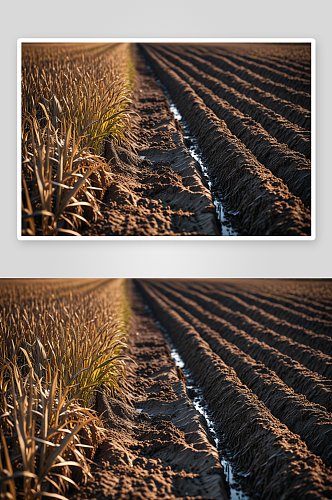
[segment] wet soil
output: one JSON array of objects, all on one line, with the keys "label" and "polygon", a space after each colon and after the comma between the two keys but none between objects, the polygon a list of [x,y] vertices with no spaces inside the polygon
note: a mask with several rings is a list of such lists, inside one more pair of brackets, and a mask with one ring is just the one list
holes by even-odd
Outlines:
[{"label": "wet soil", "polygon": [[221,236],[221,230],[210,190],[199,163],[192,157],[186,146],[182,126],[170,111],[170,104],[159,83],[163,86],[182,116],[193,139],[200,149],[213,194],[217,192],[231,217],[233,230],[240,236],[311,236],[311,191],[312,181],[311,158],[311,61],[310,44],[215,44],[146,43],[131,45],[136,69],[132,109],[132,128],[128,133],[128,142],[117,147],[112,141],[106,142],[104,155],[109,164],[110,171],[101,182],[103,189],[100,202],[100,217],[81,233],[85,236]]},{"label": "wet soil", "polygon": [[[305,236],[311,233],[311,159],[310,72],[310,46],[295,47],[291,44],[285,44],[276,51],[272,43],[269,61],[267,45],[262,45],[262,54],[258,55],[260,45],[242,44],[139,44],[140,50],[158,77],[165,86],[188,124],[208,162],[211,176],[219,187],[232,211],[237,214],[237,230],[240,235]],[[297,56],[298,65],[303,64],[303,72],[293,64]]]},{"label": "wet soil", "polygon": [[184,372],[173,362],[167,338],[171,339],[195,383],[199,385],[212,416],[217,437],[236,470],[239,487],[253,500],[315,500],[332,498],[332,381],[329,369],[332,316],[332,280],[174,279],[146,279],[129,281],[128,288],[132,303],[132,312],[128,353],[132,359],[127,365],[128,377],[122,384],[122,394],[113,399],[101,391],[96,397],[96,409],[103,417],[107,433],[95,457],[91,478],[86,486],[71,496],[77,500],[109,498],[114,499],[148,498],[187,499],[229,499],[230,492],[221,463],[215,444],[204,417],[196,411],[186,389]]},{"label": "wet soil", "polygon": [[160,330],[149,316],[131,284],[132,315],[128,354],[132,360],[128,365],[128,377],[123,386],[123,395],[115,400],[102,393],[97,395],[96,408],[99,414],[103,414],[103,418],[107,431],[107,435],[96,456],[91,481],[71,498],[77,499],[159,499],[229,499],[229,490],[225,481],[223,468],[220,463],[218,454],[204,418],[194,407],[187,393],[185,385],[185,376],[180,368],[176,367],[170,355],[170,348]]},{"label": "wet soil", "polygon": [[226,436],[231,450],[245,477],[242,487],[253,498],[276,499],[313,499],[332,498],[332,414],[331,397],[332,382],[329,370],[331,359],[329,354],[332,319],[332,283],[326,280],[135,280],[136,285],[152,312],[170,337],[201,388],[215,419],[217,431]]},{"label": "wet soil", "polygon": [[204,236],[221,235],[221,230],[210,191],[206,185],[199,163],[193,159],[184,143],[182,127],[174,118],[167,99],[157,82],[151,75],[136,48],[133,47],[136,71],[132,111],[137,114],[133,117],[133,125],[129,135],[129,142],[119,147],[110,142],[106,143],[104,156],[110,165],[111,173],[107,181],[107,188],[100,206],[101,215],[94,224],[82,231],[84,236],[104,235],[109,236],[154,236],[195,235]]}]

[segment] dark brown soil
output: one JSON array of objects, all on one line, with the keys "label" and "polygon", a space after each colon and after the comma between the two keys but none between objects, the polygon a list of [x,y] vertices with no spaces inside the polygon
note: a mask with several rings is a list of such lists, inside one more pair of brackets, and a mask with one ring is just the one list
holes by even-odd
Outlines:
[{"label": "dark brown soil", "polygon": [[[259,46],[251,44],[219,44],[202,45],[180,44],[142,44],[140,48],[146,59],[165,86],[198,140],[200,146],[208,161],[212,177],[234,212],[238,212],[237,222],[239,234],[280,236],[285,235],[310,235],[311,174],[310,95],[310,45],[296,46],[284,44],[276,51],[272,43],[270,56],[266,45],[261,45],[262,55],[258,57]],[[296,65],[303,65],[303,71],[296,69]]]},{"label": "dark brown soil", "polygon": [[110,163],[112,173],[101,206],[102,215],[95,224],[84,230],[83,235],[129,236],[202,235],[208,236],[220,234],[220,227],[210,192],[203,182],[199,164],[190,155],[183,141],[182,127],[174,118],[170,110],[168,101],[155,79],[151,75],[141,58],[135,49],[136,72],[133,111],[137,113],[133,121],[133,127],[130,133],[130,146],[117,147],[110,143],[106,144],[105,156]]},{"label": "dark brown soil", "polygon": [[123,387],[123,395],[121,399],[108,398],[105,394],[98,394],[96,405],[98,412],[102,413],[107,431],[107,437],[96,456],[91,481],[71,498],[80,499],[176,499],[228,499],[229,495],[218,453],[203,418],[194,408],[185,388],[185,377],[182,371],[176,367],[170,355],[170,349],[161,332],[152,319],[148,316],[140,299],[131,288],[133,316],[131,322],[128,353],[133,360],[128,365],[128,378]]},{"label": "dark brown soil", "polygon": [[327,334],[332,324],[332,281],[315,280],[140,280],[135,283],[155,316],[168,333],[203,390],[204,395],[213,411],[219,432],[225,434],[237,461],[249,475],[245,487],[251,496],[266,499],[313,499],[332,498],[332,410],[330,338]]},{"label": "dark brown soil", "polygon": [[101,393],[97,396],[96,409],[104,418],[107,434],[96,456],[91,479],[83,490],[73,496],[76,500],[109,498],[113,499],[150,498],[177,499],[229,499],[229,491],[214,443],[203,418],[194,408],[185,388],[185,376],[170,357],[170,348],[156,324],[148,314],[135,290],[134,284],[162,327],[166,329],[202,390],[214,416],[216,428],[242,477],[241,486],[252,500],[314,500],[332,498],[332,380],[326,376],[330,365],[330,338],[326,333],[332,323],[332,280],[190,280],[151,280],[128,282],[133,309],[128,352],[132,359],[128,364],[128,379],[124,382],[122,395],[115,399]]},{"label": "dark brown soil", "polygon": [[192,158],[184,142],[182,126],[172,115],[168,99],[146,65],[149,64],[168,91],[196,139],[204,156],[214,190],[220,193],[227,207],[233,228],[241,236],[307,236],[311,234],[311,93],[310,44],[132,44],[136,70],[132,110],[136,115],[132,122],[133,126],[128,135],[129,142],[119,147],[110,142],[106,143],[105,156],[111,168],[110,176],[101,183],[104,187],[100,218],[81,232],[85,236],[210,236],[221,235],[221,228],[210,193],[198,162]]}]

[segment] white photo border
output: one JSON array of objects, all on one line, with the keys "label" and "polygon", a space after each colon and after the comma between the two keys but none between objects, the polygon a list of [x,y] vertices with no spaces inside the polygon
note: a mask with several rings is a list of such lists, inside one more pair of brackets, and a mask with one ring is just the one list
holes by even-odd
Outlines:
[{"label": "white photo border", "polygon": [[[98,241],[107,240],[111,241],[118,240],[124,241],[153,240],[190,240],[194,241],[203,240],[211,241],[216,240],[221,241],[276,240],[280,241],[285,240],[308,241],[316,239],[316,38],[310,38],[186,38],[139,38],[18,38],[17,43],[17,239],[21,241],[71,241],[94,240]],[[22,124],[21,107],[21,56],[23,43],[310,43],[311,47],[311,236],[305,236],[190,236],[77,236],[73,237],[63,236],[22,236],[21,195],[21,128]]]}]

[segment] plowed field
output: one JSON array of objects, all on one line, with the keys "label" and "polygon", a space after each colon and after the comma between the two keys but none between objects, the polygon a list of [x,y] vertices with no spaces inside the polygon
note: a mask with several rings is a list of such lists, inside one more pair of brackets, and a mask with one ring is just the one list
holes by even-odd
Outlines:
[{"label": "plowed field", "polygon": [[[315,96],[312,78],[312,41],[297,43],[151,43],[71,44],[23,44],[22,71],[22,121],[24,128],[22,147],[22,236],[59,235],[149,237],[162,236],[179,237],[257,236],[314,238],[315,234],[312,218],[315,206],[312,189],[314,185],[314,162],[311,166],[312,132],[315,116],[311,117],[312,100]],[[83,184],[77,184],[80,173],[71,169],[69,149],[78,133],[88,150],[77,159],[87,177]],[[44,128],[52,115],[54,124],[60,122],[66,131],[72,121],[73,128],[61,147],[64,165],[55,158],[61,153],[54,150],[57,134],[55,127],[49,138]],[[70,201],[65,193],[71,181],[79,196]],[[36,112],[38,119],[34,126],[42,127],[36,136],[28,124]],[[64,196],[61,213],[50,215]],[[82,163],[83,156],[89,167],[94,163],[96,170],[87,172]],[[39,191],[42,185],[48,186],[48,197]],[[37,142],[46,154],[40,155],[35,147]],[[67,83],[76,80],[79,91]],[[91,98],[90,87],[99,95]],[[118,97],[112,92],[119,83]],[[111,115],[105,114],[107,101]],[[38,171],[43,178],[40,184]]]},{"label": "plowed field", "polygon": [[[94,408],[100,434],[97,441],[92,433],[84,435],[85,442],[93,450],[84,463],[85,476],[70,474],[78,486],[67,491],[59,490],[63,476],[54,473],[42,492],[44,496],[56,496],[52,486],[72,500],[290,500],[332,500],[332,280],[244,279],[144,279],[123,281],[119,279],[53,279],[49,280],[3,280],[1,291],[3,307],[0,320],[1,370],[3,380],[12,365],[15,376],[26,369],[28,360],[44,374],[43,364],[49,363],[48,369],[67,377],[81,359],[91,364],[77,373],[82,374],[101,358],[95,346],[99,340],[103,350],[108,338],[99,338],[110,323],[100,327],[105,318],[123,318],[126,330],[124,350],[126,375],[115,378],[121,391],[106,389],[107,375],[117,376],[110,364],[115,359],[114,348],[107,360],[103,359],[87,380],[87,388],[94,384],[88,404]],[[19,473],[26,465],[20,461],[31,441],[46,442],[51,448],[46,456],[50,462],[61,437],[52,442],[57,423],[48,428],[47,441],[40,437],[42,411],[52,405],[44,400],[33,410],[31,397],[21,396],[15,407],[8,395],[9,382],[2,380],[1,427],[2,436],[0,471],[0,485],[5,498],[9,472],[2,464],[14,464],[16,498],[29,498],[22,490]],[[42,458],[38,449],[30,469],[35,471]],[[30,435],[25,428],[35,414],[38,419]],[[33,371],[28,379],[35,377],[47,396],[48,389]],[[62,414],[71,416],[75,410],[66,402]],[[16,392],[26,391],[27,378],[23,378]],[[89,345],[89,336],[80,332],[96,333],[96,338]],[[61,364],[50,367],[51,353]],[[81,449],[76,449],[75,460],[82,460]],[[106,366],[107,370],[94,382],[99,370]],[[52,349],[47,355],[41,340]],[[25,356],[17,361],[21,345]],[[58,394],[54,389],[56,409],[59,404]],[[66,383],[71,386],[76,374]],[[91,411],[80,407],[77,411]]]},{"label": "plowed field", "polygon": [[137,289],[162,327],[166,329],[182,357],[201,386],[205,397],[213,412],[218,432],[225,435],[235,457],[246,476],[246,488],[252,498],[277,499],[304,499],[332,498],[332,281],[288,280],[137,280]]},{"label": "plowed field", "polygon": [[223,195],[233,213],[237,214],[236,222],[240,235],[311,235],[311,225],[311,55],[310,44],[158,44],[139,44],[143,57],[167,89],[183,117],[196,137],[203,153],[207,160],[214,185]]}]

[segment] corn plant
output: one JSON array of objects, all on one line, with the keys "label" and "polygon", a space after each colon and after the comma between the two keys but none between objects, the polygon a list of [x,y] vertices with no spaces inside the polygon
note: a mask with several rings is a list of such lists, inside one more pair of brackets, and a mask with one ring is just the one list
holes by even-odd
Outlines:
[{"label": "corn plant", "polygon": [[105,141],[110,140],[118,144],[127,140],[126,132],[130,128],[131,114],[129,110],[133,76],[132,63],[128,44],[22,44],[22,81],[21,85],[22,99],[22,234],[26,236],[40,235],[51,236],[62,234],[79,236],[82,223],[90,225],[99,214],[99,203],[110,179],[110,168],[102,158]]},{"label": "corn plant", "polygon": [[103,47],[98,44],[62,44],[51,44],[22,44],[22,116],[26,117],[37,112],[37,119],[43,119],[39,104],[43,105],[52,117],[53,126],[57,127],[59,122],[63,120],[72,124],[76,137],[82,136],[82,145],[89,145],[95,154],[102,154],[104,141],[109,136],[114,142],[119,143],[126,140],[125,131],[130,127],[130,118],[129,109],[131,88],[132,70],[131,57],[128,44],[107,44]]},{"label": "corn plant", "polygon": [[72,91],[72,95],[66,95],[63,99],[65,106],[63,113],[64,117],[73,124],[73,127],[77,135],[82,136],[82,145],[89,145],[95,154],[102,154],[104,147],[104,141],[110,137],[115,143],[120,144],[126,140],[125,131],[130,127],[130,119],[129,106],[130,102],[128,89],[125,81],[117,79],[105,88],[101,88],[95,83],[83,83],[80,87],[73,81]]},{"label": "corn plant", "polygon": [[[1,399],[1,444],[0,467],[0,498],[33,500],[44,497],[67,499],[63,496],[69,484],[77,488],[77,484],[71,477],[73,467],[79,467],[82,474],[76,476],[82,481],[89,473],[84,450],[96,448],[102,432],[99,419],[93,412],[80,406],[76,397],[68,399],[69,386],[64,388],[58,380],[57,373],[53,373],[51,382],[43,382],[35,373],[27,355],[29,366],[28,373],[24,376],[24,367],[20,369],[14,363],[7,363],[0,373]],[[81,442],[80,431],[89,428],[92,437],[88,445]]]},{"label": "corn plant", "polygon": [[94,391],[103,384],[112,393],[119,389],[118,380],[124,373],[124,355],[126,329],[122,325],[124,290],[124,280],[102,280],[98,279],[48,280],[1,280],[0,299],[3,308],[0,315],[0,479],[0,498],[33,500],[45,497],[64,499],[68,486],[76,487],[86,481],[89,475],[89,462],[103,436],[102,423],[96,415],[88,406],[92,403]]},{"label": "corn plant", "polygon": [[[94,185],[88,180],[92,173],[99,169],[107,168],[105,162],[99,157],[91,153],[87,147],[80,147],[82,136],[76,140],[70,124],[65,132],[60,133],[55,129],[46,114],[48,121],[46,127],[42,130],[38,121],[33,116],[30,122],[30,133],[23,137],[24,160],[22,166],[22,235],[56,235],[61,233],[73,235],[79,235],[77,230],[82,222],[89,224],[88,220],[82,215],[82,207],[88,207],[98,215],[95,192],[103,188]],[[80,197],[82,189],[84,198]]]},{"label": "corn plant", "polygon": [[94,391],[102,386],[109,391],[112,396],[119,390],[118,379],[125,375],[124,364],[125,357],[122,352],[126,346],[124,340],[126,335],[118,329],[116,323],[104,325],[98,332],[96,336],[92,336],[87,327],[79,328],[69,327],[65,330],[60,322],[59,336],[53,336],[44,347],[38,336],[32,345],[27,343],[25,345],[31,363],[35,368],[40,377],[47,378],[46,373],[56,370],[64,386],[73,388],[68,392],[71,398],[78,389],[85,408],[91,405]]},{"label": "corn plant", "polygon": [[[124,299],[124,280],[120,279],[38,279],[10,280],[2,279],[0,283],[0,363],[7,358],[12,359],[15,354],[21,355],[19,348],[26,342],[32,345],[38,337],[42,344],[47,347],[49,339],[58,338],[61,324],[64,331],[68,333],[68,340],[71,331],[88,330],[90,339],[96,338],[100,329],[106,324],[112,324],[118,322],[119,326],[109,327],[107,332],[111,335],[114,329],[122,328],[122,306]],[[122,329],[123,333],[127,331]]]},{"label": "corn plant", "polygon": [[[10,281],[4,280],[0,289],[0,299],[4,307],[0,316],[0,365],[7,359],[17,359],[22,365],[24,361],[22,347],[29,357],[30,362],[38,376],[47,380],[47,373],[57,371],[62,384],[66,386],[73,384],[81,390],[81,398],[87,406],[91,403],[94,390],[102,384],[113,394],[119,389],[118,382],[119,378],[124,375],[124,354],[126,333],[128,328],[128,308],[124,284],[124,280],[58,280]],[[70,389],[71,397],[75,389]]]}]

